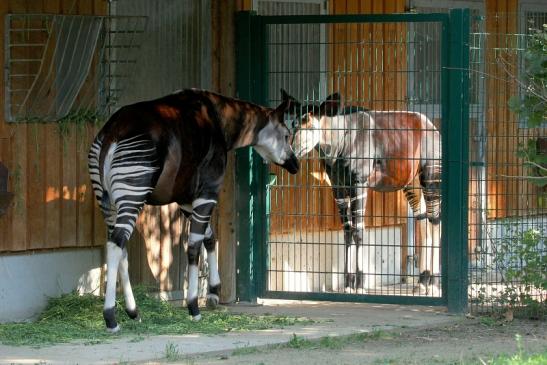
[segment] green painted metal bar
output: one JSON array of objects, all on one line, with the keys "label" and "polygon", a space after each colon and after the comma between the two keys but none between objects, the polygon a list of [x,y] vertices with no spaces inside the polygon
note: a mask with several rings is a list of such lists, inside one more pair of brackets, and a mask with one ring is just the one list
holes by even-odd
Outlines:
[{"label": "green painted metal bar", "polygon": [[[261,295],[265,289],[265,267],[264,263],[266,259],[265,246],[267,231],[265,219],[266,205],[266,190],[268,167],[263,163],[262,158],[249,147],[236,151],[236,166],[237,176],[236,180],[237,230],[238,251],[236,257],[237,276],[236,281],[237,298],[239,301],[256,302],[257,297]],[[266,106],[267,84],[264,78],[267,65],[265,33],[265,27],[258,16],[252,12],[239,12],[236,19],[237,29],[237,90],[238,98]]]},{"label": "green painted metal bar", "polygon": [[443,224],[443,228],[445,265],[448,311],[453,312],[463,312],[467,310],[468,270],[468,239],[467,226],[468,204],[469,114],[469,42],[470,18],[469,9],[455,9],[450,11],[449,17],[448,52],[448,81],[444,86],[446,92],[443,105],[443,145],[444,149],[443,162],[443,179],[446,183],[445,199],[443,201],[444,222],[450,222],[450,224]]},{"label": "green painted metal bar", "polygon": [[[255,194],[253,210],[254,214],[253,219],[253,269],[255,273],[254,294],[251,301],[256,301],[257,297],[262,296],[267,286],[266,264],[267,260],[266,246],[268,235],[268,228],[269,224],[267,217],[269,201],[268,202],[267,185],[269,181],[269,168],[258,154],[254,153],[252,173],[254,178],[251,186]],[[255,102],[261,105],[267,106],[268,102],[268,84],[267,71],[269,66],[268,61],[268,54],[266,38],[266,29],[261,17],[253,17],[252,22],[253,36],[252,49],[257,55],[253,55],[252,71],[256,78],[255,88],[253,98]],[[255,58],[261,59],[256,63]]]},{"label": "green painted metal bar", "polygon": [[[253,221],[255,192],[253,190],[253,177],[252,168],[254,163],[253,152],[250,147],[236,151],[236,195],[237,217],[236,235],[237,243],[236,268],[236,296],[239,301],[251,301],[256,300],[254,283],[255,275],[255,267],[253,267],[252,230],[254,226]],[[253,99],[256,82],[256,75],[251,67],[252,51],[253,42],[252,37],[251,12],[239,12],[236,17],[237,62],[236,66],[237,80],[237,96],[242,100],[255,101]]]},{"label": "green painted metal bar", "polygon": [[326,298],[325,293],[309,292],[266,291],[265,295],[267,298],[276,299],[301,300],[322,301],[327,300],[337,302],[349,302],[374,303],[408,305],[420,305],[441,306],[446,304],[442,298],[411,296],[381,295],[366,295],[356,294],[334,293],[329,293]]},{"label": "green painted metal bar", "polygon": [[317,24],[348,23],[378,23],[401,22],[442,22],[448,20],[448,14],[442,13],[420,14],[405,14],[359,14],[337,15],[306,15],[284,16],[260,16],[264,24]]}]

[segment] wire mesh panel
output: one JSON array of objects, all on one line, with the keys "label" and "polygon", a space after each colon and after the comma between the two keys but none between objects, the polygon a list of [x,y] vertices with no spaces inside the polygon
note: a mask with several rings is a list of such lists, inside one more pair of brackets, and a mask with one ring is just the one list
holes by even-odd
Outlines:
[{"label": "wire mesh panel", "polygon": [[[5,93],[6,107],[5,112],[7,121],[37,120],[46,121],[58,120],[65,117],[70,113],[88,111],[101,116],[107,115],[115,104],[129,74],[136,61],[136,50],[146,25],[146,17],[115,17],[36,14],[10,14],[6,16],[5,68],[6,76]],[[112,54],[114,50],[123,50],[125,57],[113,59]],[[114,76],[117,80],[114,88],[113,83]]]},{"label": "wire mesh panel", "polygon": [[472,311],[477,312],[530,304],[545,303],[547,296],[544,285],[545,279],[547,212],[545,182],[539,184],[525,177],[538,175],[526,160],[523,149],[530,145],[540,153],[545,153],[545,123],[537,128],[530,128],[525,120],[509,109],[510,97],[523,97],[526,77],[524,55],[531,39],[529,29],[537,28],[547,22],[547,13],[532,12],[524,14],[494,14],[476,19],[482,30],[471,33],[471,74],[480,75],[474,87],[479,95],[480,107],[470,113],[470,168],[469,251],[470,255],[469,294]]},{"label": "wire mesh panel", "polygon": [[442,46],[442,23],[438,21],[404,22],[378,22],[277,24],[266,24],[266,81],[268,102],[273,106],[279,103],[279,90],[283,88],[303,104],[286,122],[295,132],[293,146],[301,162],[300,173],[294,176],[279,168],[272,167],[268,193],[269,205],[267,249],[267,290],[269,295],[280,296],[290,292],[332,295],[345,295],[441,298],[441,238],[440,234],[441,170],[440,106],[435,110],[427,106],[441,100]]},{"label": "wire mesh panel", "polygon": [[122,105],[144,100],[152,99],[185,88],[210,88],[210,54],[209,45],[211,31],[207,25],[210,20],[210,6],[209,1],[190,0],[164,0],[158,1],[136,0],[113,0],[110,9],[111,14],[118,16],[146,16],[148,20],[146,33],[144,34],[138,63],[135,69],[129,92],[123,94],[121,102]]}]

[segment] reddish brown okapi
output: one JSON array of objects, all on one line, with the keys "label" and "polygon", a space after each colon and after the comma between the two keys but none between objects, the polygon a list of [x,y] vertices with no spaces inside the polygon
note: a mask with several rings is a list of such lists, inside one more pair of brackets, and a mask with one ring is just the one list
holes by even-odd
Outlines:
[{"label": "reddish brown okapi", "polygon": [[205,245],[210,270],[208,304],[216,306],[219,300],[220,284],[215,249],[215,239],[210,226],[211,212],[216,204],[226,168],[227,154],[232,149],[251,146],[267,161],[278,164],[293,174],[298,171],[298,162],[291,148],[288,128],[284,125],[284,114],[297,105],[295,100],[282,91],[283,102],[274,110],[206,91],[188,89],[154,100],[137,103],[123,107],[112,116],[96,136],[89,153],[89,169],[94,191],[108,226],[106,291],[103,315],[108,331],[115,332],[119,330],[115,315],[116,278],[119,271],[124,292],[127,314],[133,319],[139,318],[129,279],[126,244],[132,233],[139,213],[145,204],[160,205],[176,202],[180,205],[182,211],[190,220],[190,230],[187,254],[188,258],[188,286],[187,301],[190,314],[195,321],[200,319],[197,297],[198,287],[198,266],[201,244]]},{"label": "reddish brown okapi", "polygon": [[[382,192],[403,190],[416,218],[420,220],[423,246],[418,261],[420,273],[415,291],[440,296],[440,206],[441,202],[440,187],[442,150],[440,133],[429,119],[423,114],[406,111],[376,111],[353,107],[342,108],[340,95],[336,93],[329,96],[320,106],[309,105],[301,109],[305,111],[292,144],[299,159],[318,145],[324,158],[326,171],[330,179],[344,229],[345,253],[345,288],[349,291],[375,285],[374,280],[377,275],[368,268],[369,259],[362,252],[366,202],[368,188]],[[417,180],[420,184],[421,192],[412,185]],[[425,201],[425,209],[421,203]]]}]

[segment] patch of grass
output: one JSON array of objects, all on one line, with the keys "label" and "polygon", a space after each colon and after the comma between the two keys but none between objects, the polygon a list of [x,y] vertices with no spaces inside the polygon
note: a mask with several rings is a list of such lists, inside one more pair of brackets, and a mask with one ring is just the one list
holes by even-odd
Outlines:
[{"label": "patch of grass", "polygon": [[503,355],[484,363],[490,365],[542,365],[547,364],[547,350],[543,352],[535,354],[518,354],[511,356]]},{"label": "patch of grass", "polygon": [[313,342],[302,337],[300,337],[293,333],[293,335],[290,340],[286,345],[288,347],[294,349],[298,349],[311,348],[314,346],[314,342]]},{"label": "patch of grass", "polygon": [[38,319],[33,322],[0,324],[0,342],[6,345],[28,345],[37,347],[80,340],[84,340],[86,344],[103,343],[120,336],[127,336],[139,341],[150,335],[187,334],[192,333],[217,334],[232,331],[239,331],[258,330],[310,323],[309,319],[281,316],[264,316],[241,314],[232,314],[225,310],[202,311],[202,319],[199,323],[191,321],[186,308],[175,307],[150,295],[145,287],[135,287],[134,293],[143,323],[138,323],[129,319],[125,313],[123,300],[117,302],[117,319],[122,329],[119,334],[113,335],[106,332],[102,315],[103,305],[103,298],[92,295],[67,294],[60,297],[50,299],[47,307]]},{"label": "patch of grass", "polygon": [[164,357],[166,361],[171,362],[177,361],[181,359],[182,355],[179,350],[178,346],[170,342],[166,344]]},{"label": "patch of grass", "polygon": [[394,338],[395,335],[381,330],[374,330],[376,331],[360,333],[344,336],[331,337],[329,336],[321,338],[317,340],[310,340],[300,337],[293,333],[293,335],[287,344],[281,346],[296,349],[327,349],[338,350],[350,345],[370,340],[376,340],[381,339],[388,340]]},{"label": "patch of grass", "polygon": [[390,340],[396,337],[399,334],[384,331],[382,330],[376,330],[369,332],[364,332],[351,335],[347,336],[346,342],[349,344],[350,343],[362,342],[370,340]]},{"label": "patch of grass", "polygon": [[236,349],[232,351],[232,356],[237,356],[253,354],[257,353],[261,351],[259,347],[248,346],[244,346]]},{"label": "patch of grass", "polygon": [[483,364],[494,365],[542,365],[547,364],[547,349],[542,352],[533,354],[529,354],[525,353],[522,342],[522,336],[518,334],[516,336],[517,349],[518,349],[517,353],[511,356],[507,355],[501,355],[487,362],[481,361]]},{"label": "patch of grass", "polygon": [[489,327],[499,326],[501,324],[500,321],[490,316],[482,316],[480,317],[479,318],[479,323],[482,325]]}]

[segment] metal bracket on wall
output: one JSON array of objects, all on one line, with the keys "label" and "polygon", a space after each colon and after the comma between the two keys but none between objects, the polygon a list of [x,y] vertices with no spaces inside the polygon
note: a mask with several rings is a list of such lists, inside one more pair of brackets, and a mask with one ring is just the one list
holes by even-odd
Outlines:
[{"label": "metal bracket on wall", "polygon": [[13,199],[13,194],[7,191],[9,173],[8,175],[8,170],[0,161],[0,216],[5,214],[10,204]]}]

